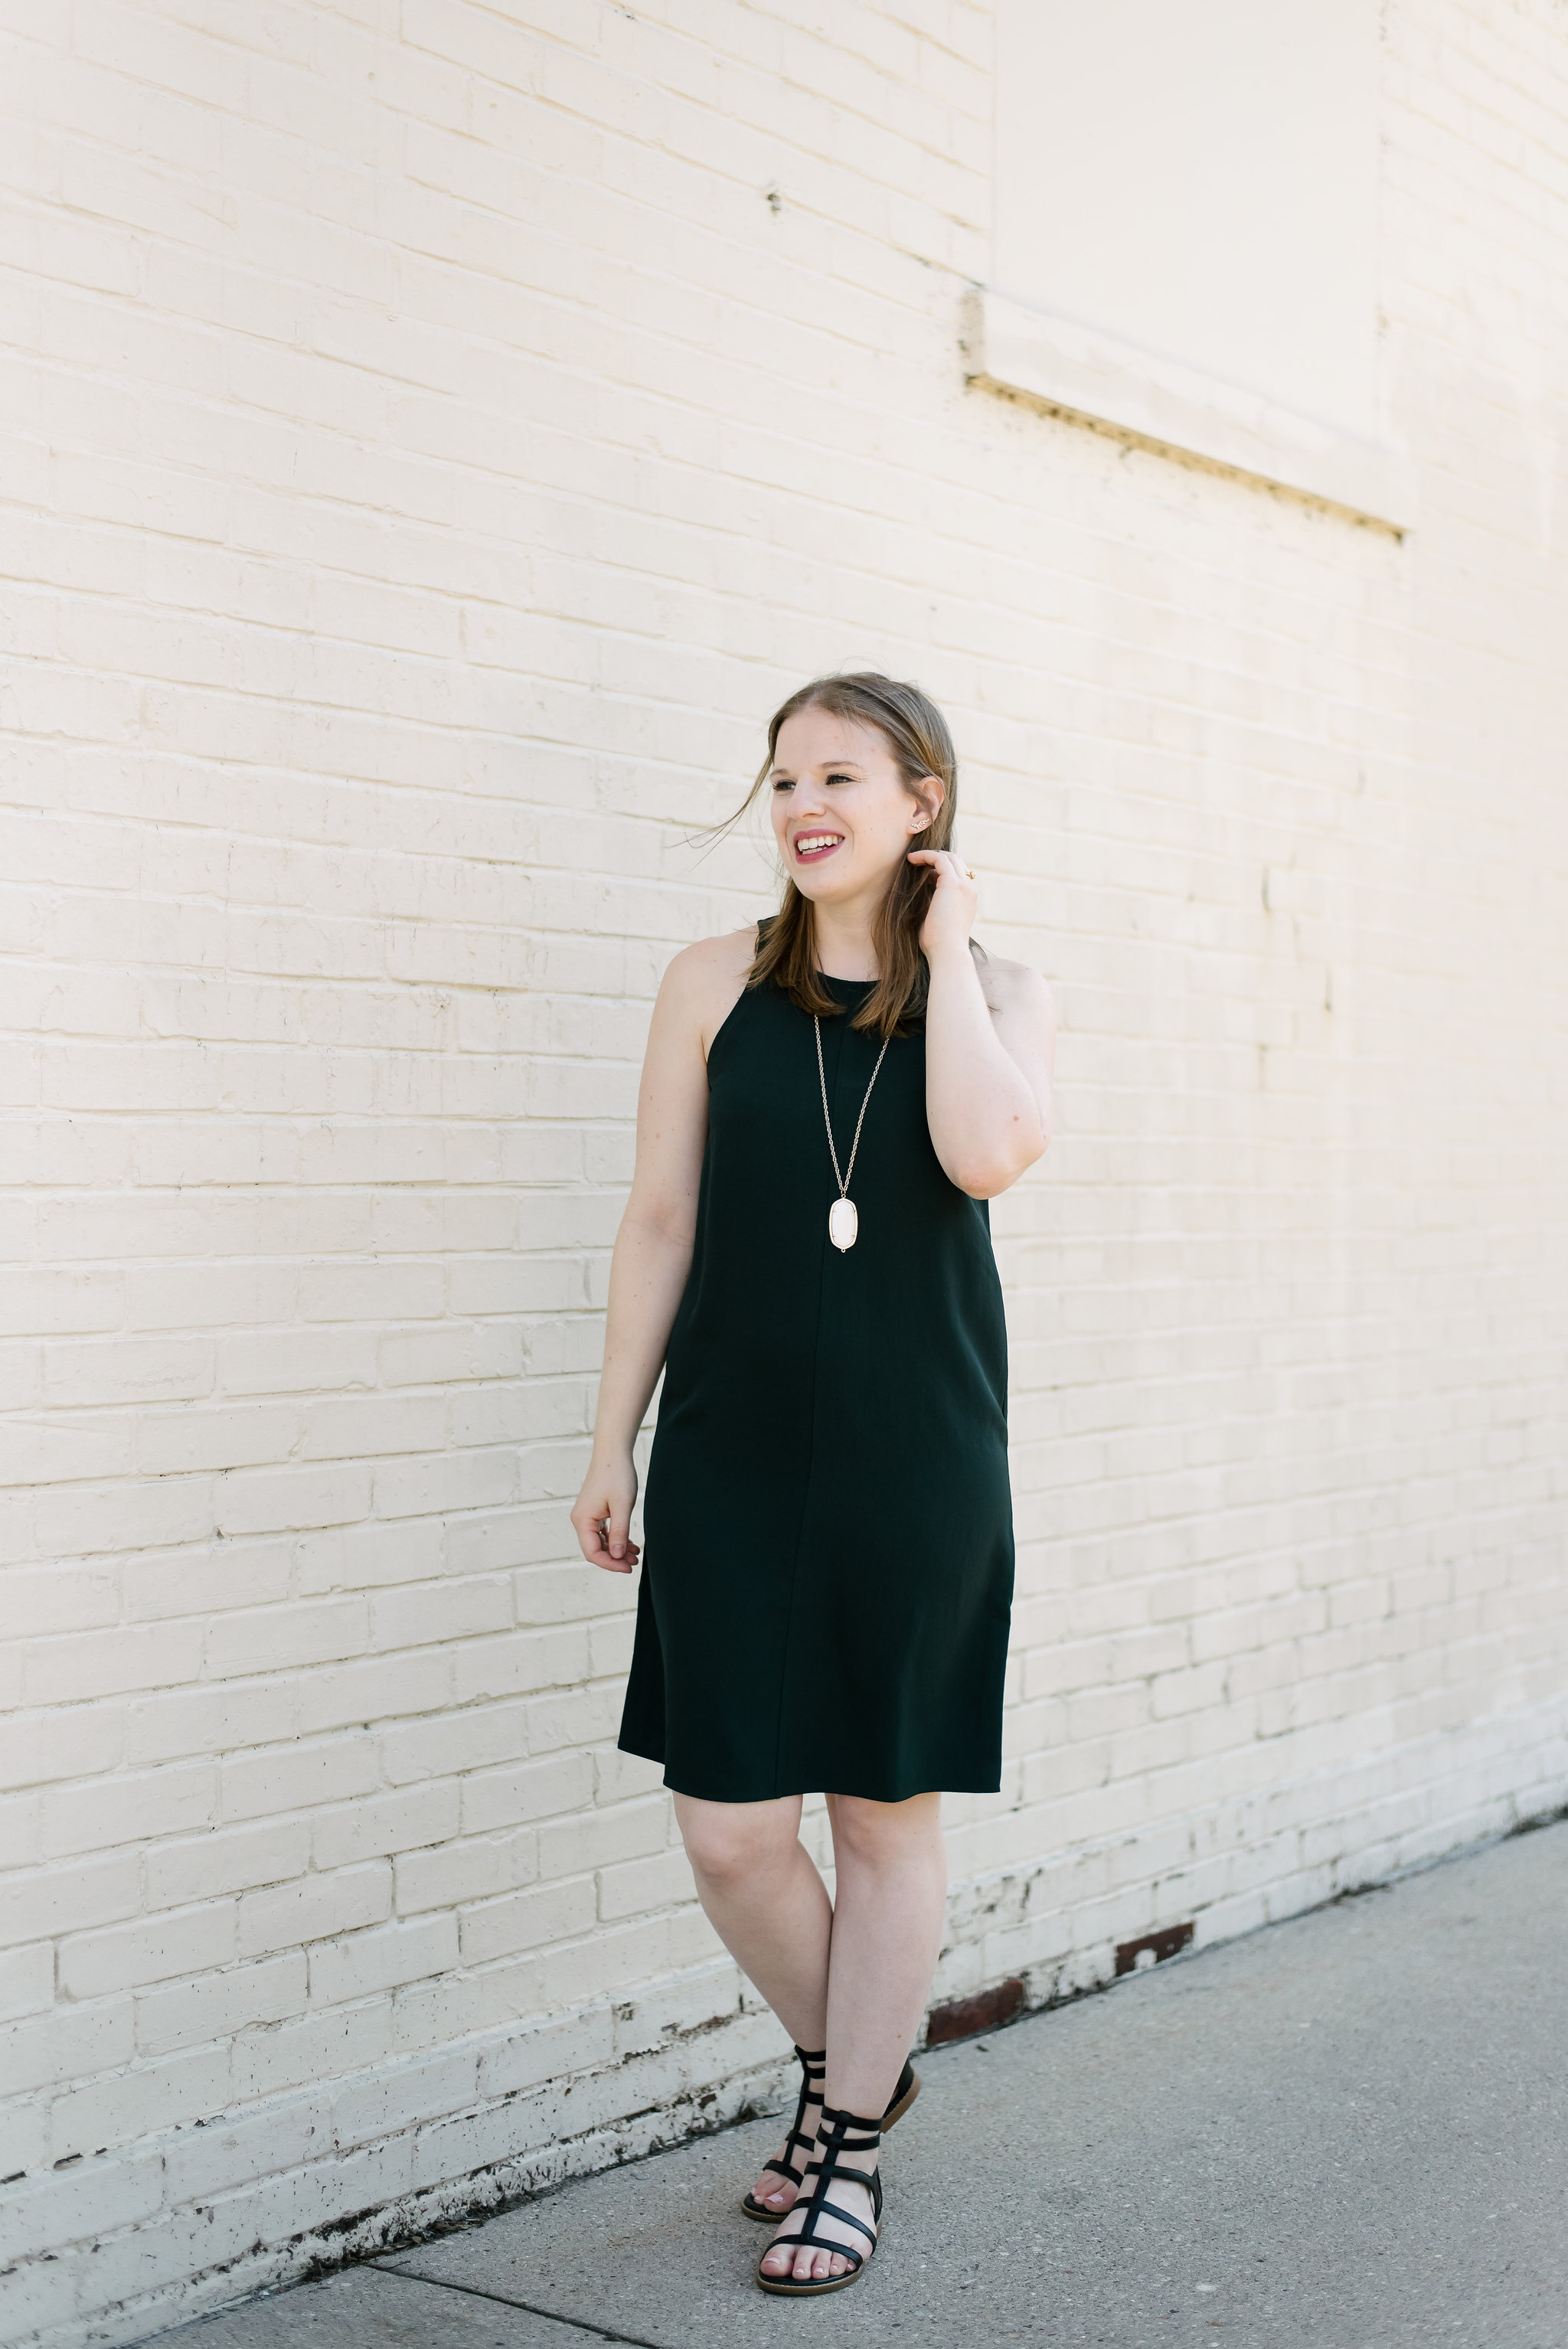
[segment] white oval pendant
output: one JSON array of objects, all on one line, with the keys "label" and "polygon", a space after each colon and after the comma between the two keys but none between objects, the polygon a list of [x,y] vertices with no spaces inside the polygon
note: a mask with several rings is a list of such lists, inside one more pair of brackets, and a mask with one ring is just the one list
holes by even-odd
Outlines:
[{"label": "white oval pendant", "polygon": [[847,1197],[841,1197],[833,1203],[830,1209],[829,1234],[831,1244],[841,1251],[846,1251],[855,1244],[858,1233],[858,1216],[854,1203]]}]

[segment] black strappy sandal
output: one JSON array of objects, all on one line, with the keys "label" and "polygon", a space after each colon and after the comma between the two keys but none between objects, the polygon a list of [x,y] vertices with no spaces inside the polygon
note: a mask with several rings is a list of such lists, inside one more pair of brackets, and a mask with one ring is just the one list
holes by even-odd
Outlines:
[{"label": "black strappy sandal", "polygon": [[[793,2051],[800,2064],[803,2075],[793,2124],[786,2137],[784,2158],[768,2161],[762,2167],[788,2179],[799,2190],[803,2181],[803,2172],[791,2166],[790,2148],[799,2147],[809,2162],[816,2143],[815,2134],[802,2130],[809,2103],[822,2104],[826,2068],[826,2051],[810,2052],[796,2044]],[[777,2224],[789,2215],[788,2211],[774,2210],[758,2202],[749,2189],[742,2199],[741,2209],[748,2217]]]},{"label": "black strappy sandal", "polygon": [[[826,2057],[824,2053],[810,2053],[796,2045],[794,2051],[804,2075],[793,2125],[786,2138],[786,2158],[768,2161],[762,2167],[789,2179],[799,2191],[803,2182],[802,2173],[791,2167],[787,2148],[799,2145],[809,2159],[817,2140],[801,2130],[808,2103],[821,2102],[820,2084],[825,2076]],[[921,2077],[907,2060],[880,2126],[884,2136],[907,2112],[921,2092]],[[758,2201],[749,2189],[739,2206],[746,2216],[777,2226],[789,2212],[771,2209]],[[814,2096],[810,2092],[815,2083],[818,2090]]]},{"label": "black strappy sandal", "polygon": [[[780,2235],[758,2259],[755,2278],[764,2292],[783,2296],[820,2296],[848,2286],[860,2277],[877,2246],[883,2200],[880,2172],[849,2168],[841,2158],[845,2153],[874,2152],[881,2147],[882,2123],[824,2106],[822,2125],[818,2137],[818,2158],[807,2164],[806,2179],[816,2179],[799,2233],[787,2237]],[[823,2249],[851,2263],[841,2275],[797,2282],[791,2273],[777,2278],[763,2273],[761,2262],[774,2249],[794,2251],[804,2245]],[[861,2185],[871,2193],[875,2228],[828,2199],[828,2189],[835,2178]],[[863,2253],[817,2235],[819,2219],[830,2219],[863,2235],[870,2248]],[[785,2224],[802,2208],[799,2199],[780,2224]]]}]

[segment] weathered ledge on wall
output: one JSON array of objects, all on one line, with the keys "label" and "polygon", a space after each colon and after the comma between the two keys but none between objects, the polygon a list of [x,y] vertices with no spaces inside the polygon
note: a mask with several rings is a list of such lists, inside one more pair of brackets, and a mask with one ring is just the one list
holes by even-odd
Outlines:
[{"label": "weathered ledge on wall", "polygon": [[1032,310],[986,289],[967,295],[964,331],[965,374],[978,386],[1024,396],[1070,416],[1151,447],[1187,455],[1337,508],[1402,535],[1413,526],[1415,500],[1412,470],[1398,455],[1233,386],[1066,319]]}]

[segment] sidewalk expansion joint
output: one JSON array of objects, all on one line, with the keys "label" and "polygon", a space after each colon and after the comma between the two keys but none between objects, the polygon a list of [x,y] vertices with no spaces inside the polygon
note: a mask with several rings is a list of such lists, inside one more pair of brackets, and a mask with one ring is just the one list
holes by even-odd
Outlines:
[{"label": "sidewalk expansion joint", "polygon": [[650,2342],[643,2336],[624,2333],[493,2291],[444,2278],[414,2274],[373,2260],[366,2263],[384,2275],[447,2290],[531,2313],[581,2331],[601,2340],[626,2345],[626,2349],[672,2349],[671,2344]]}]

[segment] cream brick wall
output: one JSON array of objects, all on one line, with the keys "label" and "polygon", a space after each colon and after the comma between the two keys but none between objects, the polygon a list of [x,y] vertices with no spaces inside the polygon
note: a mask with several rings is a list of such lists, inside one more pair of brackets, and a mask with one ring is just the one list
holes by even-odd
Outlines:
[{"label": "cream brick wall", "polygon": [[918,676],[954,714],[989,941],[1047,969],[1064,1014],[1060,1139],[995,1216],[1013,1332],[1020,1583],[1003,1793],[953,1803],[954,1920],[941,1995],[1022,1973],[1036,2002],[1106,1978],[1116,1942],[1177,1920],[1228,1935],[1568,1799],[1563,1588],[1568,804],[1563,800],[1568,98],[1562,0],[1388,0],[1381,272],[1392,435],[1416,462],[1420,519],[1408,541],[964,385],[962,297],[988,275],[991,16],[964,1],[270,0],[266,9],[33,0],[5,11],[5,823],[0,852],[5,1627],[0,1820],[6,2341],[113,2343],[447,2213],[726,2117],[775,2082],[779,2044],[697,1913],[655,1772],[614,1753],[629,1594],[571,1563],[564,1508],[581,1471],[647,1007],[672,950],[768,903],[767,866],[745,842],[699,858],[688,832],[733,802],[779,692],[820,667],[869,661]]}]

